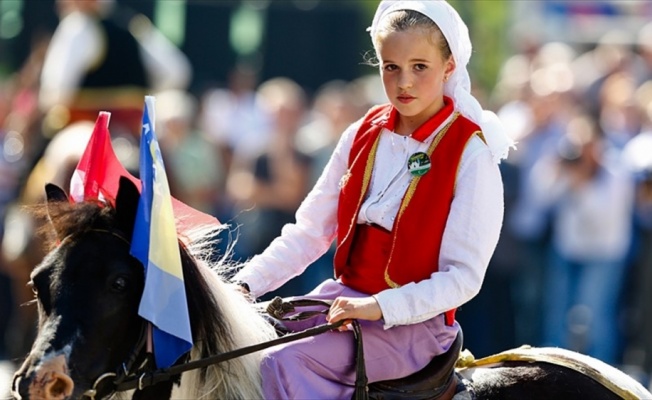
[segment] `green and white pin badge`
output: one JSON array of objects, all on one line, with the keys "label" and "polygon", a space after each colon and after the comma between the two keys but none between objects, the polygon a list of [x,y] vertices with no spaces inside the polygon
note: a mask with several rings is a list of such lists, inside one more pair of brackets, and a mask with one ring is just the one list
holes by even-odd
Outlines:
[{"label": "green and white pin badge", "polygon": [[418,152],[411,155],[408,160],[407,166],[410,173],[414,176],[422,176],[430,170],[431,166],[431,162],[429,157],[426,153],[422,152]]}]

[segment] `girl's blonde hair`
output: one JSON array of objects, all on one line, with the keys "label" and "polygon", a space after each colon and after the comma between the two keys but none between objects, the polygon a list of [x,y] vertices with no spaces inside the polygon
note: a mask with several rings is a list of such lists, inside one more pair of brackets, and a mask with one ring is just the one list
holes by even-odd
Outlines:
[{"label": "girl's blonde hair", "polygon": [[413,10],[399,10],[390,13],[381,20],[375,34],[372,38],[373,45],[377,49],[381,37],[388,33],[395,32],[402,32],[413,28],[422,29],[427,33],[431,33],[429,37],[433,45],[438,46],[445,60],[449,59],[452,55],[451,48],[437,24],[424,14]]}]

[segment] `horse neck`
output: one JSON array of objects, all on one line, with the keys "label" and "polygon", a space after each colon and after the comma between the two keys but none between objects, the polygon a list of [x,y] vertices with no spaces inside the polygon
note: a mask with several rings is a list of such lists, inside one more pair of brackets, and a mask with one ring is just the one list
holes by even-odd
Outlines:
[{"label": "horse neck", "polygon": [[[223,322],[227,327],[225,331],[229,332],[229,337],[221,337],[218,333],[206,338],[199,338],[191,352],[191,359],[196,360],[206,354],[203,343],[215,343],[221,353],[270,340],[276,337],[275,330],[254,308],[241,293],[234,290],[233,286],[225,283],[215,270],[209,268],[203,264],[199,264],[201,273],[206,280],[216,301],[221,307]],[[219,398],[240,399],[261,398],[260,377],[260,363],[261,353],[257,352],[245,356],[239,357],[224,363],[208,367],[204,369],[191,371],[183,374],[180,386],[174,389],[172,398]]]}]

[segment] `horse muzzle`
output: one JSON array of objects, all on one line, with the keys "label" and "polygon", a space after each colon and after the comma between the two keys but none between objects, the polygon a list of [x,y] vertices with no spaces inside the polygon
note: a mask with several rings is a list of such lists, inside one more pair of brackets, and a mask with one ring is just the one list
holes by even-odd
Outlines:
[{"label": "horse muzzle", "polygon": [[73,381],[69,375],[65,357],[64,355],[59,355],[44,362],[36,368],[31,373],[19,372],[15,373],[12,388],[12,395],[18,399],[25,400],[63,400],[72,395],[74,387]]}]

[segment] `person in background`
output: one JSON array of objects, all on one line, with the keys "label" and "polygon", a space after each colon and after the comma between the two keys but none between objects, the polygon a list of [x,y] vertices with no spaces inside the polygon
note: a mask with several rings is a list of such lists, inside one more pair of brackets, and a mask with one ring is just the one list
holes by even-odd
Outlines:
[{"label": "person in background", "polygon": [[[13,246],[9,249],[14,255],[22,246],[22,235],[14,236],[12,231],[5,235],[13,225],[5,223],[18,208],[15,203],[42,151],[44,141],[40,132],[41,116],[37,105],[39,78],[50,37],[49,34],[35,35],[29,55],[19,70],[0,82],[0,225],[0,242],[12,241]],[[17,263],[5,250],[3,245],[0,254],[0,274],[7,277],[8,290],[2,292],[11,300],[6,313],[0,312],[0,317],[4,322],[0,324],[0,349],[5,346],[7,358],[21,357],[29,348],[36,327],[36,310],[32,307],[21,306],[34,296],[26,285],[31,268],[39,261],[36,257],[30,259],[35,262],[30,264]]]},{"label": "person in background", "polygon": [[310,188],[309,183],[311,167],[311,160],[307,155],[299,151],[296,146],[296,136],[305,119],[307,101],[305,92],[298,84],[288,78],[278,77],[264,82],[258,89],[259,102],[270,118],[271,137],[268,146],[263,150],[246,165],[233,165],[227,181],[227,192],[235,200],[239,210],[236,215],[236,221],[241,224],[240,254],[246,258],[263,251],[280,232],[284,225],[295,221],[294,214]]},{"label": "person in background", "polygon": [[155,94],[156,106],[156,130],[168,171],[168,178],[171,190],[177,199],[194,208],[209,214],[214,212],[214,206],[217,201],[222,183],[225,178],[222,161],[212,148],[212,144],[203,131],[198,128],[195,123],[198,111],[196,98],[189,93],[179,90],[169,90]]},{"label": "person in background", "polygon": [[516,342],[536,345],[541,343],[543,326],[542,318],[543,276],[547,264],[546,260],[549,252],[550,210],[542,206],[538,201],[532,188],[531,171],[540,159],[544,158],[554,151],[555,145],[563,135],[567,117],[562,109],[569,104],[564,93],[553,92],[545,94],[536,93],[532,88],[541,84],[534,79],[527,83],[522,99],[505,105],[497,112],[504,124],[512,129],[518,126],[522,127],[519,133],[513,132],[518,144],[518,150],[510,153],[510,157],[501,166],[504,172],[513,172],[511,178],[504,177],[505,185],[513,184],[516,192],[508,204],[501,239],[513,238],[514,242],[509,251],[517,257],[519,266],[515,271],[513,288],[516,337]]},{"label": "person in background", "polygon": [[297,137],[297,146],[303,152],[311,156],[313,160],[310,187],[314,185],[323,171],[338,142],[343,131],[351,124],[363,116],[367,109],[366,101],[359,85],[339,80],[335,80],[326,83],[317,90],[314,99],[309,122],[299,130]]},{"label": "person in background", "polygon": [[544,345],[564,347],[585,353],[613,365],[619,362],[620,336],[618,319],[619,301],[626,273],[626,262],[632,239],[631,218],[633,210],[633,184],[620,165],[611,162],[605,155],[605,138],[596,121],[586,114],[578,113],[568,124],[564,136],[558,141],[555,154],[540,159],[534,167],[530,176],[534,198],[540,202],[540,206],[552,212],[551,254],[544,272]]},{"label": "person in background", "polygon": [[635,240],[631,260],[631,269],[627,283],[629,289],[625,296],[627,314],[630,318],[627,327],[627,337],[623,360],[623,364],[635,368],[644,375],[643,382],[649,384],[649,380],[652,375],[652,321],[649,317],[652,312],[652,253],[652,79],[641,85],[636,94],[636,103],[642,114],[642,130],[627,143],[623,150],[620,161],[628,167],[633,176],[635,184],[635,193],[633,222]]},{"label": "person in background", "polygon": [[649,22],[640,29],[637,37],[636,48],[643,62],[642,61],[643,66],[642,71],[637,78],[638,81],[641,86],[652,79],[652,22]]},{"label": "person in background", "polygon": [[[199,127],[209,140],[217,159],[221,161],[224,178],[217,189],[221,195],[214,205],[214,213],[221,222],[232,223],[239,212],[241,200],[228,191],[226,185],[231,175],[237,175],[240,170],[249,170],[253,159],[264,150],[269,142],[271,133],[271,119],[263,106],[261,97],[257,95],[258,71],[253,65],[242,62],[234,66],[229,74],[226,87],[211,87],[203,93],[200,100]],[[227,252],[239,243],[234,239],[238,234],[230,230],[224,230],[221,234],[220,244],[221,248],[220,252]]]},{"label": "person in background", "polygon": [[249,162],[264,150],[270,141],[271,121],[261,98],[257,93],[258,81],[258,70],[252,65],[243,62],[234,66],[228,76],[227,87],[223,88],[219,87],[209,89],[202,97],[202,111],[200,117],[201,128],[214,142],[227,174],[232,166],[239,167]]},{"label": "person in background", "polygon": [[39,99],[40,108],[45,115],[44,128],[49,136],[66,126],[80,120],[95,121],[99,111],[111,111],[110,130],[115,134],[119,132],[139,136],[144,94],[170,89],[186,89],[191,79],[191,66],[185,55],[159,32],[145,16],[133,13],[120,7],[115,0],[56,0],[60,21],[53,35],[47,52],[41,76]]},{"label": "person in background", "polygon": [[633,137],[641,131],[642,116],[639,108],[634,100],[637,87],[635,76],[628,71],[614,73],[603,81],[599,95],[600,99],[599,123],[601,128],[604,132],[606,144],[611,148],[613,154],[616,156],[621,152],[626,143],[630,141]]},{"label": "person in background", "polygon": [[[363,116],[368,108],[367,102],[361,86],[355,82],[347,82],[339,80],[334,80],[322,85],[317,91],[314,98],[310,121],[299,130],[297,138],[297,148],[303,153],[307,154],[311,160],[311,174],[309,187],[313,187],[323,172],[342,134],[347,127]],[[304,293],[309,291],[322,281],[333,276],[332,264],[335,251],[334,243],[326,253],[314,262],[305,272],[295,279],[301,283],[300,290],[293,294]]]},{"label": "person in background", "polygon": [[[470,79],[466,68],[472,52],[467,27],[456,12],[446,1],[380,1],[370,31],[384,88],[390,103],[371,108],[366,116],[346,129],[323,173],[297,211],[296,223],[285,225],[281,234],[260,254],[251,259],[233,278],[256,299],[300,274],[337,241],[334,265],[336,280],[326,280],[306,296],[334,300],[327,315],[290,325],[291,330],[300,330],[317,323],[360,320],[365,342],[367,375],[370,383],[407,376],[426,366],[433,357],[449,350],[461,332],[453,312],[479,292],[488,263],[498,242],[503,216],[503,189],[497,162],[506,156],[511,143],[494,114],[484,110],[470,92]],[[267,399],[308,398],[350,398],[354,392],[354,340],[349,332],[333,331],[266,350],[261,367],[263,391]]]},{"label": "person in background", "polygon": [[624,74],[639,77],[646,68],[643,58],[633,51],[633,45],[634,39],[631,34],[624,29],[616,28],[606,31],[598,40],[595,47],[579,55],[573,60],[571,68],[574,72],[575,82],[575,90],[587,113],[594,118],[599,118],[603,101],[601,94],[605,83],[613,74]]}]

